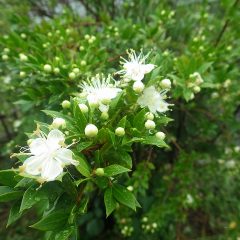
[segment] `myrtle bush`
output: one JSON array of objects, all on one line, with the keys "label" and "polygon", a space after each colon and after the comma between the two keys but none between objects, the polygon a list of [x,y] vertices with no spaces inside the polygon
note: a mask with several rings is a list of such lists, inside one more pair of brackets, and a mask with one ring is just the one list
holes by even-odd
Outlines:
[{"label": "myrtle bush", "polygon": [[180,0],[161,1],[155,0],[110,1],[78,0],[56,1],[52,0],[30,1],[1,1],[0,37],[1,124],[0,193],[0,240],[40,239],[52,240],[95,239],[204,239],[240,239],[239,216],[240,205],[239,201],[240,113],[239,62],[240,13],[238,0],[204,1]]}]

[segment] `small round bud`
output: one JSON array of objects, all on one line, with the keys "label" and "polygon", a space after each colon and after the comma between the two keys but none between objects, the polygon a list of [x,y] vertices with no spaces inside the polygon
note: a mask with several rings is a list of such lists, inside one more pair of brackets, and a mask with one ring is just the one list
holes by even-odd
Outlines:
[{"label": "small round bud", "polygon": [[91,137],[96,137],[98,133],[98,128],[93,124],[88,124],[85,129],[85,135],[88,137],[93,138]]},{"label": "small round bud", "polygon": [[60,60],[60,58],[56,56],[55,59],[58,63]]},{"label": "small round bud", "polygon": [[110,96],[102,96],[101,99],[101,103],[105,105],[107,105],[111,102],[111,98],[108,97]]},{"label": "small round bud", "polygon": [[79,107],[82,113],[87,113],[89,109],[88,109],[87,105],[83,104],[78,104]]},{"label": "small round bud", "polygon": [[76,74],[74,72],[70,72],[69,74],[69,78],[72,80],[76,78]]},{"label": "small round bud", "polygon": [[110,117],[109,116],[108,112],[102,112],[101,114],[101,118],[102,120],[106,120]]},{"label": "small round bud", "polygon": [[83,60],[80,62],[81,66],[86,66],[86,62],[87,61]]},{"label": "small round bud", "polygon": [[202,89],[198,86],[194,86],[193,90],[195,94],[196,93],[199,93],[201,90]]},{"label": "small round bud", "polygon": [[87,34],[83,37],[87,40],[90,39],[90,35],[88,34]]},{"label": "small round bud", "polygon": [[26,76],[26,72],[22,71],[19,73],[19,75],[22,79],[23,78]]},{"label": "small round bud", "polygon": [[157,138],[161,140],[164,140],[166,135],[164,135],[166,134],[162,132],[158,132],[155,134],[156,138]]},{"label": "small round bud", "polygon": [[9,57],[7,56],[9,55],[4,54],[3,56],[2,54],[2,60],[6,61],[6,59],[7,61]]},{"label": "small round bud", "polygon": [[81,51],[83,51],[85,48],[82,46],[80,46],[79,49]]},{"label": "small round bud", "polygon": [[71,103],[69,102],[71,101],[65,100],[64,100],[61,105],[63,105],[61,106],[65,109],[70,108]]},{"label": "small round bud", "polygon": [[52,69],[51,65],[47,64],[45,64],[43,68],[45,72],[49,73],[53,70]]},{"label": "small round bud", "polygon": [[214,99],[219,97],[219,96],[218,92],[213,92],[211,95],[212,99],[213,97]]},{"label": "small round bud", "polygon": [[80,72],[79,68],[73,68],[73,73],[78,74]]},{"label": "small round bud", "polygon": [[25,33],[21,33],[20,37],[21,35],[21,38],[25,39],[27,37]]},{"label": "small round bud", "polygon": [[153,224],[152,222],[152,227],[155,228],[157,228],[157,223],[155,221]]},{"label": "small round bud", "polygon": [[63,129],[66,125],[66,123],[64,119],[62,118],[55,118],[52,123],[52,127],[55,128],[63,127]]},{"label": "small round bud", "polygon": [[124,128],[120,127],[118,127],[117,129],[116,127],[115,134],[120,137],[121,137],[125,135],[125,131]]},{"label": "small round bud", "polygon": [[95,174],[98,176],[104,176],[105,172],[104,174],[104,168],[98,168],[95,170]]},{"label": "small round bud", "polygon": [[137,93],[141,93],[144,89],[144,85],[141,81],[137,81],[135,82],[134,82],[133,86],[133,90]]},{"label": "small round bud", "polygon": [[57,74],[61,71],[60,70],[59,68],[55,67],[53,70],[54,73]]},{"label": "small round bud", "polygon": [[145,114],[146,119],[151,120],[155,119],[154,118],[154,115],[150,112],[149,112]]},{"label": "small round bud", "polygon": [[156,126],[155,122],[151,120],[147,120],[145,123],[145,127],[148,129],[154,129]]},{"label": "small round bud", "polygon": [[27,61],[28,59],[28,57],[24,54],[20,53],[19,55],[20,61]]},{"label": "small round bud", "polygon": [[10,49],[9,48],[5,48],[3,49],[4,53],[9,53],[10,51]]},{"label": "small round bud", "polygon": [[171,81],[168,79],[163,79],[160,84],[162,88],[166,89],[170,89],[171,87]]},{"label": "small round bud", "polygon": [[134,189],[133,186],[128,186],[127,188],[131,193]]}]

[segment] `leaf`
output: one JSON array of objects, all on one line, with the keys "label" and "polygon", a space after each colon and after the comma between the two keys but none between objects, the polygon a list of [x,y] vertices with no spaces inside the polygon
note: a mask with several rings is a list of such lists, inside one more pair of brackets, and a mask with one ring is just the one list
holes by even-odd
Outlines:
[{"label": "leaf", "polygon": [[44,216],[41,220],[34,224],[29,227],[31,227],[42,231],[46,231],[59,230],[65,226],[67,222],[69,215],[69,210],[63,209],[59,209],[61,210],[55,210],[46,216]]},{"label": "leaf", "polygon": [[89,164],[84,158],[77,156],[75,156],[76,160],[80,163],[76,166],[76,168],[82,175],[86,177],[90,177],[91,175],[91,168]]},{"label": "leaf", "polygon": [[116,206],[116,202],[114,198],[113,197],[112,191],[112,187],[108,188],[105,191],[104,196],[104,200],[106,211],[106,215],[107,217],[115,210]]},{"label": "leaf", "polygon": [[12,170],[1,170],[0,173],[0,182],[2,185],[11,186],[9,187],[14,187],[17,183],[16,179],[15,181],[15,176],[17,175],[15,170],[11,169]]},{"label": "leaf", "polygon": [[73,106],[73,111],[74,119],[76,122],[79,129],[81,133],[84,133],[84,130],[87,124],[87,120],[84,114],[80,109],[77,103],[78,102],[73,101],[71,105]]},{"label": "leaf", "polygon": [[22,196],[23,192],[21,191],[17,191],[7,186],[0,186],[0,202],[5,202],[13,200],[18,199]]},{"label": "leaf", "polygon": [[154,145],[158,147],[168,147],[168,146],[163,140],[156,138],[158,137],[152,136],[148,136],[141,142],[144,144],[150,145]]},{"label": "leaf", "polygon": [[137,201],[134,195],[124,187],[118,184],[114,184],[113,187],[113,195],[116,200],[120,203],[136,211],[136,203]]},{"label": "leaf", "polygon": [[117,125],[117,127],[120,127],[125,128],[127,119],[127,116],[124,116],[119,122]]},{"label": "leaf", "polygon": [[89,147],[92,145],[92,142],[81,142],[77,144],[77,151],[80,152]]},{"label": "leaf", "polygon": [[111,177],[122,173],[131,171],[131,170],[126,168],[122,166],[117,164],[114,164],[109,166],[105,168],[104,169],[104,173],[109,177]]},{"label": "leaf", "polygon": [[74,227],[71,227],[60,231],[52,232],[49,238],[47,239],[50,240],[69,240],[72,233],[73,233],[74,229]]},{"label": "leaf", "polygon": [[75,186],[72,180],[70,179],[69,174],[66,174],[63,178],[62,184],[65,190],[69,195],[75,199],[77,198],[77,194],[78,194]]},{"label": "leaf", "polygon": [[47,192],[43,191],[42,189],[36,190],[37,189],[31,186],[25,191],[23,197],[20,208],[20,212],[22,212],[27,209],[29,209],[33,206],[40,201],[45,200],[43,199],[48,199],[48,197]]},{"label": "leaf", "polygon": [[141,111],[137,113],[133,120],[133,127],[136,128],[141,131],[141,130],[145,128],[144,127],[145,117],[146,111],[147,110],[143,109]]},{"label": "leaf", "polygon": [[22,216],[22,212],[20,212],[20,209],[21,201],[16,202],[12,207],[11,207],[8,219],[7,226],[7,227],[9,226],[16,221]]}]

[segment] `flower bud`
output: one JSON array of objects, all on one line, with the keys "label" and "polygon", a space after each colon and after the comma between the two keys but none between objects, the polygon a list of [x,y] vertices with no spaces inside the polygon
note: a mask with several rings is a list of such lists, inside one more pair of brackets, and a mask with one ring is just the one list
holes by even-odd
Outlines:
[{"label": "flower bud", "polygon": [[157,138],[161,140],[164,140],[166,135],[164,135],[166,134],[162,132],[158,132],[155,134],[156,138]]},{"label": "flower bud", "polygon": [[91,137],[96,137],[98,133],[98,128],[93,124],[88,124],[85,129],[85,135],[88,137],[93,138]]},{"label": "flower bud", "polygon": [[134,189],[133,186],[128,186],[127,188],[131,193]]},{"label": "flower bud", "polygon": [[3,49],[4,53],[9,53],[10,51],[10,49],[9,48],[5,48]]},{"label": "flower bud", "polygon": [[73,68],[73,73],[78,74],[80,72],[79,68]]},{"label": "flower bud", "polygon": [[4,54],[3,56],[2,54],[2,60],[6,61],[6,59],[7,61],[9,57],[7,56],[9,55]]},{"label": "flower bud", "polygon": [[78,104],[79,107],[82,113],[87,113],[89,109],[88,109],[87,105],[83,104]]},{"label": "flower bud", "polygon": [[110,117],[109,116],[108,112],[102,112],[101,114],[101,118],[102,120],[106,120]]},{"label": "flower bud", "polygon": [[63,127],[63,129],[66,125],[66,123],[64,119],[62,118],[55,118],[52,123],[52,127],[55,128]]},{"label": "flower bud", "polygon": [[105,172],[104,174],[104,168],[98,168],[95,170],[95,174],[98,176],[104,176]]},{"label": "flower bud", "polygon": [[151,120],[155,119],[154,118],[154,115],[150,112],[149,112],[145,114],[146,119]]},{"label": "flower bud", "polygon": [[70,72],[69,74],[69,78],[72,80],[76,78],[76,74],[74,72]]},{"label": "flower bud", "polygon": [[145,124],[146,129],[150,129],[148,130],[153,129],[157,126],[156,125],[155,122],[151,120],[147,120],[145,123]]},{"label": "flower bud", "polygon": [[71,103],[69,102],[71,101],[65,100],[64,100],[61,105],[63,105],[61,106],[65,109],[70,108]]},{"label": "flower bud", "polygon": [[171,81],[168,79],[163,79],[160,84],[162,88],[166,89],[170,89],[171,87]]},{"label": "flower bud", "polygon": [[88,101],[89,105],[91,108],[95,108],[99,106],[99,102],[97,98],[93,97],[90,98],[89,96]]},{"label": "flower bud", "polygon": [[26,72],[22,71],[19,73],[19,75],[22,79],[23,78],[26,76]]},{"label": "flower bud", "polygon": [[121,137],[125,135],[125,131],[124,128],[120,127],[118,127],[117,129],[116,127],[115,134],[120,137]]},{"label": "flower bud", "polygon": [[83,60],[80,62],[81,66],[86,66],[86,62],[87,61]]},{"label": "flower bud", "polygon": [[198,86],[194,86],[193,90],[195,94],[196,93],[199,93],[201,90],[202,89]]},{"label": "flower bud", "polygon": [[133,90],[137,93],[141,93],[144,89],[144,85],[141,81],[137,81],[135,82],[134,82],[133,86]]},{"label": "flower bud", "polygon": [[56,68],[53,69],[53,71],[56,75],[57,74],[60,72],[60,69],[56,67]]},{"label": "flower bud", "polygon": [[45,72],[49,73],[53,70],[52,69],[51,65],[47,64],[45,64],[43,68]]},{"label": "flower bud", "polygon": [[79,49],[81,51],[83,51],[85,48],[82,46],[80,46]]},{"label": "flower bud", "polygon": [[24,54],[20,53],[19,55],[20,61],[27,61],[28,59],[28,57]]},{"label": "flower bud", "polygon": [[25,39],[27,37],[25,33],[21,33],[20,37],[21,35],[21,38]]}]

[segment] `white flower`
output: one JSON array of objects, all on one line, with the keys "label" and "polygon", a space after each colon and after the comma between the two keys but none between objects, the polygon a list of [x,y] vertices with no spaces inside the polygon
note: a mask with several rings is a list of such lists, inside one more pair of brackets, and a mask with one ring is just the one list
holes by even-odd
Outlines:
[{"label": "white flower", "polygon": [[155,114],[158,112],[162,113],[168,111],[168,106],[172,104],[169,104],[164,100],[166,92],[167,91],[158,92],[153,85],[149,87],[145,88],[142,95],[138,98],[137,103],[142,107],[148,107],[149,111],[154,114]]},{"label": "white flower", "polygon": [[144,56],[142,52],[137,56],[134,50],[131,50],[127,52],[129,57],[129,61],[123,58],[122,58],[124,62],[121,62],[123,66],[123,70],[118,71],[117,73],[122,74],[124,78],[129,79],[136,81],[141,81],[144,77],[144,75],[150,72],[154,69],[155,65],[153,64],[145,64],[145,60],[148,58],[149,54],[148,54]]},{"label": "white flower", "polygon": [[97,75],[89,81],[83,82],[84,83],[79,86],[83,89],[83,94],[85,94],[87,98],[88,102],[90,106],[92,105],[96,106],[99,105],[99,110],[102,112],[107,112],[109,107],[108,105],[111,101],[113,99],[117,96],[118,93],[122,91],[120,88],[117,88],[117,84],[115,81],[112,85],[110,75],[106,78],[102,77],[99,75]]},{"label": "white flower", "polygon": [[67,165],[74,164],[72,165],[77,165],[78,163],[77,161],[73,160],[72,155],[73,155],[72,151],[66,148],[62,147],[64,140],[64,134],[60,131],[56,129],[50,131],[46,137],[42,132],[40,137],[32,140],[29,146],[31,157],[27,158],[23,164],[22,169],[28,174],[41,177],[45,181],[53,181],[63,172],[63,168]]}]

